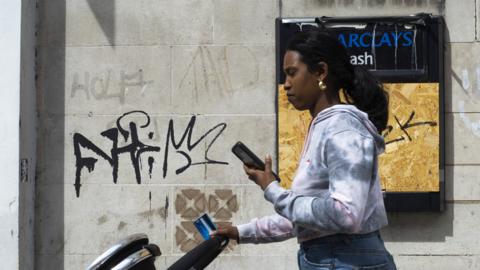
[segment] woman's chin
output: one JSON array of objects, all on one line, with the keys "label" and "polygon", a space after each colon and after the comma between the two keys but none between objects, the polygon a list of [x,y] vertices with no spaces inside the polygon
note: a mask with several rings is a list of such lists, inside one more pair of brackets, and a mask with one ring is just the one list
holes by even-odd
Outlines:
[{"label": "woman's chin", "polygon": [[308,109],[305,105],[297,103],[298,102],[290,102],[290,103],[295,109],[299,111],[303,111]]}]

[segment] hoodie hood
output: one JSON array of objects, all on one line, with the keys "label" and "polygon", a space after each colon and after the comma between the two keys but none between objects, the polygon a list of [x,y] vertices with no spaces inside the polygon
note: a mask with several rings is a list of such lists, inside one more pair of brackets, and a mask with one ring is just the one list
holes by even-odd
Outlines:
[{"label": "hoodie hood", "polygon": [[383,153],[385,149],[385,142],[383,137],[379,134],[377,129],[372,122],[368,119],[368,114],[360,110],[353,105],[339,104],[340,105],[335,105],[328,108],[322,111],[316,116],[312,122],[313,125],[325,120],[336,115],[345,113],[359,120],[372,136],[374,139],[378,155],[379,154]]}]

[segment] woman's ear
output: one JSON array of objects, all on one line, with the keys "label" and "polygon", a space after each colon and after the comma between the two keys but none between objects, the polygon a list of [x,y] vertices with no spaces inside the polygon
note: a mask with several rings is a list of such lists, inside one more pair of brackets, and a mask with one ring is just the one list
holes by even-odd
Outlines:
[{"label": "woman's ear", "polygon": [[318,81],[322,80],[321,81],[325,80],[325,79],[328,75],[328,64],[322,61],[318,63],[318,67],[317,74],[315,74],[319,77],[317,79]]}]

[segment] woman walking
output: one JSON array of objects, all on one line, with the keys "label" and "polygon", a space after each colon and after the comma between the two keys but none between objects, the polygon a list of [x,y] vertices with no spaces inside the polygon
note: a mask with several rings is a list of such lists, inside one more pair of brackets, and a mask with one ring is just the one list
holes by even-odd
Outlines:
[{"label": "woman walking", "polygon": [[[261,243],[276,242],[296,237],[299,243],[298,264],[300,269],[396,269],[393,259],[386,249],[378,230],[388,224],[378,174],[378,155],[384,151],[385,145],[381,132],[386,128],[388,117],[388,97],[381,84],[365,69],[352,66],[346,50],[335,37],[323,29],[312,29],[295,35],[288,43],[282,66],[286,76],[284,88],[289,101],[297,110],[309,110],[312,120],[293,182],[290,190],[284,189],[275,181],[271,171],[272,158],[268,155],[265,160],[266,167],[264,171],[243,167],[249,178],[262,188],[266,199],[273,204],[276,214],[254,219],[249,223],[221,228],[215,233],[235,239],[241,243]],[[341,104],[339,94],[342,90],[346,94],[349,104]]]}]

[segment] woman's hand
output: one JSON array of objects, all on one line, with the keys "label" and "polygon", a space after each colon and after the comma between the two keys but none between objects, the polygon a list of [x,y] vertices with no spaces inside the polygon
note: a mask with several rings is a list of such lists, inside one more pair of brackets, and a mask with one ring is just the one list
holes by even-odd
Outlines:
[{"label": "woman's hand", "polygon": [[265,170],[263,171],[244,165],[244,169],[250,180],[251,180],[261,187],[263,191],[271,182],[273,182],[275,178],[272,172],[272,159],[270,155],[265,156]]},{"label": "woman's hand", "polygon": [[212,234],[212,236],[223,236],[236,241],[239,242],[239,234],[238,230],[236,226],[226,225],[221,227],[220,227],[215,231]]}]

